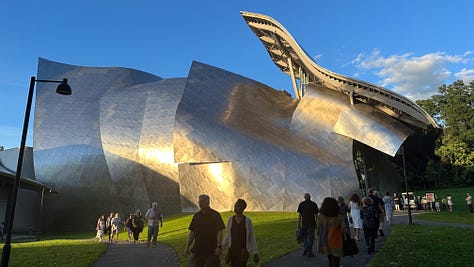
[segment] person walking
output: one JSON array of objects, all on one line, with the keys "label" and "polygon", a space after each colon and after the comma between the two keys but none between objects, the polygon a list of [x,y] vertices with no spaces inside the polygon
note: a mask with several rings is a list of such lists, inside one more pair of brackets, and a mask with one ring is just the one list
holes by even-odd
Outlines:
[{"label": "person walking", "polygon": [[469,212],[472,213],[474,212],[473,210],[472,201],[472,197],[470,193],[468,191],[466,195],[466,200],[465,198],[468,208]]},{"label": "person walking", "polygon": [[453,202],[452,197],[449,193],[446,197],[448,207],[450,212],[454,211],[453,210]]},{"label": "person walking", "polygon": [[150,241],[152,241],[153,245],[151,246],[156,247],[157,243],[157,238],[159,230],[159,227],[163,227],[163,223],[162,212],[160,208],[158,206],[157,202],[153,202],[151,208],[146,212],[145,217],[148,221],[148,231],[147,242],[146,246],[149,247],[150,245]]},{"label": "person walking", "polygon": [[340,213],[342,217],[343,223],[343,233],[346,234],[347,237],[350,237],[350,226],[348,218],[349,210],[349,209],[343,197],[341,196],[340,195],[337,199],[339,206]]},{"label": "person walking", "polygon": [[375,240],[377,236],[377,232],[379,225],[379,219],[378,212],[373,202],[372,198],[368,197],[364,197],[362,200],[363,204],[360,213],[363,224],[364,237],[366,245],[368,250],[368,255],[375,251]]},{"label": "person walking", "polygon": [[349,219],[353,229],[354,233],[354,239],[358,241],[360,240],[359,238],[360,234],[360,230],[362,227],[362,222],[360,216],[360,198],[358,194],[354,192],[350,197],[349,199],[350,219]]},{"label": "person walking", "polygon": [[[203,194],[198,197],[198,202],[200,210],[194,214],[189,227],[190,232],[189,232],[184,251],[185,255],[190,257],[190,267],[220,267],[220,256],[222,252],[222,238],[225,227],[224,223],[220,214],[210,207],[210,199],[208,195]],[[194,243],[192,249],[189,247]]]},{"label": "person walking", "polygon": [[256,240],[255,238],[253,225],[251,219],[243,214],[244,211],[247,205],[244,199],[238,199],[234,206],[234,211],[235,215],[230,217],[227,224],[227,234],[222,244],[223,247],[228,247],[228,255],[226,255],[226,262],[230,263],[231,267],[246,267],[249,256],[253,254],[253,260],[256,265],[259,261],[258,250]]},{"label": "person walking", "polygon": [[300,202],[297,209],[298,214],[298,228],[301,229],[302,236],[304,248],[303,256],[312,257],[314,256],[313,251],[313,247],[315,231],[316,223],[316,216],[318,215],[319,211],[318,205],[315,202],[311,201],[311,195],[308,193],[304,193],[304,201]]},{"label": "person walking", "polygon": [[125,223],[126,228],[127,232],[127,241],[130,242],[131,242],[133,233],[133,225],[132,225],[134,214],[130,214]]},{"label": "person walking", "polygon": [[111,242],[112,240],[112,223],[114,216],[114,212],[111,212],[107,218],[106,221],[106,234],[108,234],[108,241]]},{"label": "person walking", "polygon": [[393,220],[393,216],[394,204],[393,198],[391,197],[389,192],[386,192],[385,197],[384,195],[383,200],[385,208],[385,217],[386,221],[390,224],[392,224]]},{"label": "person walking", "polygon": [[384,205],[382,199],[379,198],[377,192],[372,189],[369,189],[368,194],[368,198],[369,196],[372,200],[372,206],[373,204],[377,212],[377,217],[379,221],[378,225],[377,223],[378,233],[380,236],[384,236],[383,228],[384,216]]},{"label": "person walking", "polygon": [[340,259],[343,255],[343,222],[338,203],[336,199],[327,196],[323,201],[317,220],[317,246],[319,254],[327,255],[329,264],[330,267],[340,267]]},{"label": "person walking", "polygon": [[399,212],[400,210],[399,198],[397,193],[395,191],[393,194],[393,199],[395,210],[395,212]]},{"label": "person walking", "polygon": [[436,193],[434,197],[435,201],[435,210],[436,212],[440,212],[440,200],[437,194]]},{"label": "person walking", "polygon": [[119,235],[120,229],[120,225],[121,221],[119,213],[115,213],[115,215],[111,222],[111,226],[112,238],[111,240],[115,239],[114,238],[115,235],[116,237],[116,242],[118,242]]},{"label": "person walking", "polygon": [[132,230],[133,234],[134,244],[139,242],[139,234],[143,231],[144,223],[142,215],[140,210],[138,209],[135,213],[133,217],[132,224]]},{"label": "person walking", "polygon": [[106,229],[106,220],[105,215],[101,215],[98,220],[97,223],[96,227],[97,233],[96,237],[97,237],[99,242],[102,242],[104,233],[105,233]]}]

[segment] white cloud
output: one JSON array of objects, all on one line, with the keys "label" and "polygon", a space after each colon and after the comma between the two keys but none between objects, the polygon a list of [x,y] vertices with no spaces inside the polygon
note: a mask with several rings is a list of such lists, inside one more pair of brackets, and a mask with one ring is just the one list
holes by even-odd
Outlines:
[{"label": "white cloud", "polygon": [[[385,57],[376,49],[369,54],[359,54],[351,63],[360,69],[373,70],[375,75],[382,79],[379,83],[380,86],[386,87],[412,99],[426,99],[437,92],[439,86],[446,83],[451,76],[451,72],[447,67],[448,64],[466,64],[471,60],[466,57],[473,52],[468,51],[461,55],[449,55],[443,52],[439,52],[428,54],[418,57],[410,53]],[[474,70],[467,70],[456,74],[466,77],[474,78]]]},{"label": "white cloud", "polygon": [[459,80],[463,80],[465,84],[467,84],[474,80],[474,69],[469,69],[463,68],[462,70],[454,74],[455,77]]},{"label": "white cloud", "polygon": [[312,57],[314,61],[316,61],[322,57],[323,55],[324,54],[320,54],[316,55]]}]

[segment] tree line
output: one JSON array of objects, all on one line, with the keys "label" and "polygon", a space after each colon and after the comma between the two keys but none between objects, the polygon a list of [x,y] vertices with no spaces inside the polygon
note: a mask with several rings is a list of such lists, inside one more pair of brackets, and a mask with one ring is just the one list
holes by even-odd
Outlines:
[{"label": "tree line", "polygon": [[430,188],[470,186],[474,185],[474,97],[473,93],[474,85],[474,80],[466,85],[462,80],[458,80],[449,85],[443,85],[438,88],[438,94],[432,96],[428,99],[422,100],[417,100],[416,103],[432,116],[442,128],[442,133],[435,143],[435,155],[429,161],[425,170],[422,174],[410,176],[411,183],[417,188]]}]

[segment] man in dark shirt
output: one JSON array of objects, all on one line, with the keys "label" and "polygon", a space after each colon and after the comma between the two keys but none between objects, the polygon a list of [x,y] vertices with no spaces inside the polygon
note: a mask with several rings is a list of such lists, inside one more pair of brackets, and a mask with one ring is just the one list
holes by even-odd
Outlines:
[{"label": "man in dark shirt", "polygon": [[315,202],[311,201],[311,197],[309,193],[304,193],[304,201],[299,204],[297,211],[299,213],[298,222],[298,228],[301,229],[302,237],[304,245],[304,251],[303,256],[314,257],[313,250],[313,245],[315,232],[316,222],[316,217],[319,212],[318,206]]},{"label": "man in dark shirt", "polygon": [[[222,238],[225,227],[223,220],[219,213],[211,208],[210,207],[210,200],[209,196],[203,194],[198,197],[198,201],[200,209],[193,217],[189,227],[190,231],[188,237],[184,253],[190,257],[190,263],[191,267],[216,267],[220,266],[220,256],[222,252]],[[194,246],[190,251],[190,247],[194,240]]]}]

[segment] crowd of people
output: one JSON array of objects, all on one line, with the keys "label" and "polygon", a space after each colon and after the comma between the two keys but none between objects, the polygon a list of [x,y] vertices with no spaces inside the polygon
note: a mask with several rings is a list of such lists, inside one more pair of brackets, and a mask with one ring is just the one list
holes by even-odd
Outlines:
[{"label": "crowd of people", "polygon": [[395,207],[393,199],[390,193],[386,192],[383,198],[379,197],[378,192],[369,188],[367,196],[361,198],[357,193],[353,193],[348,199],[347,204],[343,197],[333,198],[328,196],[324,199],[320,209],[316,203],[312,201],[309,193],[305,193],[304,198],[305,200],[299,204],[297,211],[299,215],[297,229],[297,233],[300,233],[300,240],[304,243],[303,256],[308,257],[313,257],[313,244],[315,233],[317,237],[317,250],[319,254],[327,255],[329,266],[339,266],[341,256],[352,254],[345,254],[345,240],[354,238],[358,242],[360,239],[362,230],[368,254],[375,253],[375,240],[380,236],[384,235],[383,227],[385,222],[391,224]]},{"label": "crowd of people", "polygon": [[[410,202],[410,206],[412,209],[423,210],[427,210],[435,212],[439,212],[445,210],[452,212],[453,211],[454,201],[452,195],[448,194],[440,198],[437,194],[432,193],[428,193],[424,196],[418,195],[417,196],[403,197],[396,193],[393,193],[393,202],[394,206],[393,211],[397,212],[408,208],[408,203]],[[467,191],[465,200],[469,213],[474,213],[472,202],[472,198],[471,194]],[[393,210],[387,208],[385,210]],[[408,199],[409,197],[410,201]]]},{"label": "crowd of people", "polygon": [[96,226],[98,242],[102,242],[104,236],[108,236],[108,241],[111,242],[114,240],[117,242],[119,238],[120,228],[121,225],[124,225],[124,228],[127,232],[129,243],[133,239],[134,243],[138,242],[139,235],[143,229],[143,219],[140,210],[138,210],[134,213],[129,215],[129,217],[123,222],[119,213],[111,212],[109,216],[106,219],[105,215],[101,215],[98,220]]},{"label": "crowd of people", "polygon": [[162,213],[156,202],[153,202],[151,208],[147,210],[144,218],[143,217],[141,212],[138,208],[135,213],[131,213],[125,221],[122,221],[119,213],[111,212],[107,219],[104,214],[100,216],[97,222],[96,228],[97,232],[96,236],[99,242],[103,241],[104,236],[107,236],[109,242],[115,241],[116,243],[119,239],[120,227],[122,224],[125,232],[127,232],[127,238],[128,242],[139,243],[139,236],[144,228],[144,219],[148,221],[148,234],[146,247],[150,246],[150,241],[153,247],[156,247],[159,228],[163,226],[163,218]]}]

